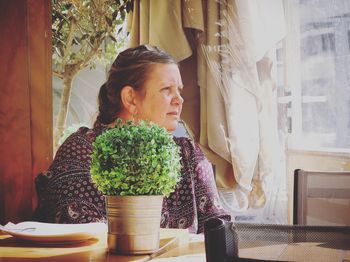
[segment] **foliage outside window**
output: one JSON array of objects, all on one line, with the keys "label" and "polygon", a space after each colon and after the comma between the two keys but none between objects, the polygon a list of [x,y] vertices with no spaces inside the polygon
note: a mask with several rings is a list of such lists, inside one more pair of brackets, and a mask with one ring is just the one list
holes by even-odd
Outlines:
[{"label": "foliage outside window", "polygon": [[123,30],[123,26],[127,12],[132,9],[132,0],[52,0],[52,19],[53,75],[63,80],[63,85],[57,119],[54,130],[54,147],[56,148],[65,128],[65,124],[74,77],[83,69],[87,67],[94,67],[97,59],[105,64],[111,62],[115,57],[119,49],[124,46],[126,36]]}]

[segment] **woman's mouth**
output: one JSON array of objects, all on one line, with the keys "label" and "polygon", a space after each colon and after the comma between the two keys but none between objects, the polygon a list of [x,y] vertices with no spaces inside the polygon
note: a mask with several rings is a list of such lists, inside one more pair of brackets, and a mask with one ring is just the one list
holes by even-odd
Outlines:
[{"label": "woman's mouth", "polygon": [[180,116],[179,112],[174,112],[176,111],[167,113],[168,116],[172,118],[174,118],[178,120],[180,117]]}]

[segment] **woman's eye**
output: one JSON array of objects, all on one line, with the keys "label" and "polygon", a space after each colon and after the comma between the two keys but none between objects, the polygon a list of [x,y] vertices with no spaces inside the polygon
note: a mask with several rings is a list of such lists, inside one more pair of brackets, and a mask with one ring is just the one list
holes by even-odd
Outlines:
[{"label": "woman's eye", "polygon": [[163,92],[170,93],[171,89],[170,87],[165,87],[160,90]]}]

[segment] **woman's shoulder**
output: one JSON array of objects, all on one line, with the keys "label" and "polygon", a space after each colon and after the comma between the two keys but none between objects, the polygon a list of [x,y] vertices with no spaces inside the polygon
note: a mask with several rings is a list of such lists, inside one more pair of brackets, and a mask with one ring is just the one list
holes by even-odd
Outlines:
[{"label": "woman's shoulder", "polygon": [[100,128],[93,128],[91,129],[87,127],[83,126],[77,129],[77,130],[67,137],[67,138],[63,143],[62,145],[67,144],[73,143],[78,141],[79,140],[84,140],[87,142],[91,142],[91,143],[95,141],[96,137],[104,131],[104,129]]},{"label": "woman's shoulder", "polygon": [[200,147],[192,138],[186,137],[174,137],[174,140],[179,147],[180,145],[181,150],[183,155],[186,155],[204,156],[204,155]]},{"label": "woman's shoulder", "polygon": [[73,153],[82,151],[84,153],[90,153],[92,147],[92,143],[94,142],[96,138],[102,131],[99,129],[91,129],[87,127],[80,127],[79,129],[67,137],[60,147],[57,150],[55,158],[58,159],[68,156]]},{"label": "woman's shoulder", "polygon": [[187,137],[176,137],[174,136],[173,138],[176,144],[180,146],[191,146],[191,145],[193,146],[194,144],[194,142],[191,138]]},{"label": "woman's shoulder", "polygon": [[75,143],[81,140],[85,140],[86,142],[91,141],[93,142],[96,138],[96,133],[94,130],[87,127],[80,127],[80,128],[68,136],[64,141],[60,147],[64,147],[71,144]]}]

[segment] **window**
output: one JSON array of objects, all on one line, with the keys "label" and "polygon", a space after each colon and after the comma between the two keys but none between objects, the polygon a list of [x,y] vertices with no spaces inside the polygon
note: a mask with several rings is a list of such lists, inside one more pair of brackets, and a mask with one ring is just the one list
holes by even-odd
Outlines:
[{"label": "window", "polygon": [[350,152],[350,37],[350,1],[344,0],[327,1],[323,0],[290,0],[292,4],[292,11],[288,12],[287,19],[289,23],[286,41],[280,45],[277,51],[277,80],[279,88],[279,107],[280,121],[287,126],[287,130],[290,134],[289,147],[308,150]]}]

